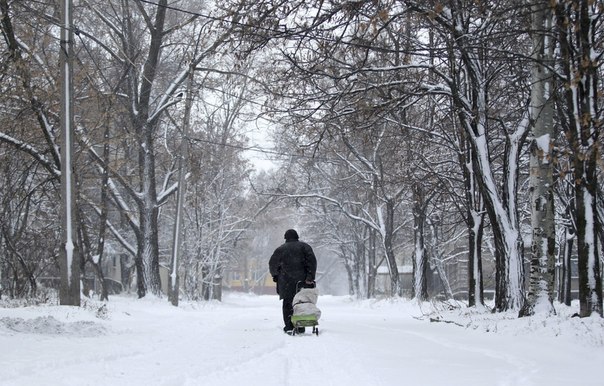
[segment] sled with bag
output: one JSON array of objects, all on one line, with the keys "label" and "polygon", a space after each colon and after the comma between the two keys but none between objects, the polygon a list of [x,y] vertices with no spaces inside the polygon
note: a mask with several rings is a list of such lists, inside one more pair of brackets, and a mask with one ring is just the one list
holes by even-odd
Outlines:
[{"label": "sled with bag", "polygon": [[293,335],[299,334],[301,330],[306,327],[312,327],[312,333],[319,336],[318,321],[321,315],[321,311],[317,308],[316,304],[318,299],[318,291],[315,283],[308,285],[302,282],[298,282],[296,286],[296,295],[295,295],[292,303],[293,307],[293,315],[290,317],[294,327],[292,334]]}]

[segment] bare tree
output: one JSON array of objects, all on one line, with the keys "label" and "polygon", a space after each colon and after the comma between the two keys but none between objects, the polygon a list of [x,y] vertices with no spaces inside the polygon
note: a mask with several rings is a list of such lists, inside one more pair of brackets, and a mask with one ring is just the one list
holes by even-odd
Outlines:
[{"label": "bare tree", "polygon": [[250,84],[250,76],[245,76],[250,69],[250,63],[233,61],[238,68],[238,72],[228,65],[218,66],[204,74],[203,84],[207,89],[194,104],[196,116],[191,123],[192,130],[190,134],[191,146],[189,161],[190,174],[187,184],[186,215],[183,219],[186,231],[184,243],[185,260],[180,267],[187,295],[193,298],[210,299],[219,299],[223,273],[226,267],[245,253],[236,247],[255,217],[264,210],[262,205],[258,208],[251,204],[247,209],[244,197],[247,183],[251,170],[247,161],[243,158],[244,140],[243,134],[250,116],[250,97],[255,91]]},{"label": "bare tree", "polygon": [[[108,6],[101,6],[91,1],[85,2],[91,11],[90,18],[101,21],[109,39],[103,42],[96,34],[83,30],[79,33],[92,43],[103,48],[117,77],[113,86],[127,113],[124,128],[133,134],[127,141],[128,149],[124,149],[124,155],[132,151],[135,161],[124,159],[132,166],[125,169],[128,174],[134,167],[138,174],[135,179],[104,163],[91,147],[90,153],[101,166],[110,170],[110,188],[114,203],[120,212],[127,214],[125,218],[136,239],[135,254],[135,263],[137,275],[137,293],[142,298],[148,291],[159,296],[161,292],[159,273],[160,252],[159,209],[177,188],[177,183],[170,183],[174,170],[157,163],[164,160],[164,156],[158,155],[158,139],[160,130],[173,130],[166,119],[170,108],[181,102],[183,94],[181,88],[190,71],[196,71],[197,66],[214,55],[230,38],[238,16],[237,9],[228,16],[218,15],[207,20],[200,20],[197,13],[189,13],[187,18],[177,18],[176,14],[185,14],[186,9],[172,9],[165,0],[161,0],[156,4],[141,2],[113,2]],[[207,32],[208,27],[224,19],[227,23],[227,28],[217,29],[215,34]],[[201,43],[197,46],[181,43],[184,36]],[[126,248],[132,249],[123,235],[116,235]],[[179,56],[169,55],[169,50],[175,53]],[[163,174],[163,179],[158,179],[158,173]],[[138,218],[128,214],[137,213]],[[117,228],[111,227],[114,234]]]},{"label": "bare tree", "polygon": [[597,242],[597,216],[598,194],[597,165],[601,156],[599,150],[599,135],[602,123],[602,110],[599,100],[601,92],[600,68],[602,61],[595,59],[601,57],[602,53],[601,45],[604,38],[602,31],[602,2],[569,1],[556,3],[556,22],[561,53],[560,63],[561,69],[560,76],[564,85],[564,127],[570,145],[575,185],[576,225],[578,248],[580,316],[589,316],[593,314],[603,315],[602,296],[602,283]]},{"label": "bare tree", "polygon": [[[503,127],[500,133],[506,142],[502,155],[502,180],[497,182],[496,164],[492,162],[493,149],[488,142],[497,136],[493,122],[493,107],[489,104],[491,91],[489,87],[494,81],[493,77],[502,72],[491,67],[494,63],[489,61],[492,49],[502,50],[504,42],[499,36],[488,35],[498,26],[494,24],[487,28],[484,23],[473,23],[474,18],[480,18],[488,24],[517,17],[510,14],[504,17],[483,17],[481,13],[487,10],[464,1],[453,1],[433,9],[409,0],[408,5],[421,14],[429,17],[429,25],[438,29],[444,38],[449,52],[448,63],[450,73],[446,74],[438,68],[434,68],[447,87],[428,87],[433,91],[439,91],[450,96],[456,109],[459,121],[473,152],[473,171],[479,184],[494,236],[496,248],[496,299],[495,306],[496,310],[520,309],[524,302],[523,240],[521,236],[517,202],[520,153],[528,132],[528,120],[525,107],[518,103],[518,112],[505,111],[505,122],[514,121]],[[488,9],[488,12],[510,12],[508,8]],[[505,99],[511,103],[514,99]],[[523,100],[515,95],[516,100]]]},{"label": "bare tree", "polygon": [[[32,186],[34,190],[25,189],[29,192],[26,200],[20,198],[13,202],[14,197],[6,197],[5,208],[10,210],[3,215],[10,216],[12,211],[17,217],[3,221],[4,240],[7,248],[13,252],[23,269],[27,266],[24,262],[35,257],[46,262],[46,257],[37,254],[35,245],[46,243],[53,244],[54,235],[39,232],[38,242],[33,242],[30,248],[23,248],[19,241],[25,241],[25,236],[42,225],[33,220],[31,209],[40,205],[47,205],[50,213],[56,213],[55,224],[59,224],[58,217],[59,213],[51,210],[52,206],[47,199],[56,202],[59,192],[56,185],[60,180],[61,162],[56,128],[59,127],[59,114],[51,102],[58,92],[54,71],[47,63],[57,58],[58,47],[51,47],[43,54],[37,53],[35,41],[44,41],[51,36],[51,24],[45,21],[35,30],[29,30],[18,22],[24,18],[35,17],[37,12],[47,10],[47,5],[38,4],[27,7],[1,0],[0,5],[1,20],[0,25],[4,42],[2,72],[3,84],[7,87],[3,104],[6,108],[3,114],[3,121],[7,123],[0,134],[0,140],[4,145],[23,153],[27,160],[13,172],[21,173],[26,186],[41,177],[46,183],[35,182]],[[34,294],[36,286],[34,273],[36,264],[25,271]],[[53,248],[46,248],[46,253],[57,259],[57,250]],[[19,282],[17,265],[13,265],[14,284]],[[77,275],[70,279],[75,288],[80,283]],[[79,302],[79,290],[73,297],[73,302]],[[37,194],[42,194],[43,199],[38,202]],[[48,270],[56,275],[58,270]],[[74,257],[73,261],[78,267],[78,262]]]}]

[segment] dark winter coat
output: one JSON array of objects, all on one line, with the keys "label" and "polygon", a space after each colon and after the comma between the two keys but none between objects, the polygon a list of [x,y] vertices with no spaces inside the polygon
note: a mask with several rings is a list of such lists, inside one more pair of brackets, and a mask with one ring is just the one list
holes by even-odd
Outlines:
[{"label": "dark winter coat", "polygon": [[277,290],[281,299],[286,298],[292,298],[295,293],[297,282],[314,281],[315,277],[317,264],[315,255],[311,247],[307,243],[296,240],[288,240],[275,250],[269,261],[269,267],[270,273],[277,284]]}]

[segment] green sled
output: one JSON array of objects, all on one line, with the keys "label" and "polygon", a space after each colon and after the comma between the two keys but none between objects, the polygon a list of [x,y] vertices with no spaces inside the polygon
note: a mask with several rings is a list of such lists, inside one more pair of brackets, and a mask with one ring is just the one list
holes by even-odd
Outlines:
[{"label": "green sled", "polygon": [[294,325],[298,327],[308,327],[318,325],[318,320],[316,316],[317,315],[293,315],[292,317],[291,315],[291,320]]}]

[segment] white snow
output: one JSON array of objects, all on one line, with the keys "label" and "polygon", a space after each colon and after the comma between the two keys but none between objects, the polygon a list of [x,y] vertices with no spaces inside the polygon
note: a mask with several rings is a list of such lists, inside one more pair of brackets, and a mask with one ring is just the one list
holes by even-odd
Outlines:
[{"label": "white snow", "polygon": [[550,148],[551,139],[549,134],[545,134],[536,138],[535,137],[535,142],[542,156],[541,162],[544,164],[548,164],[549,162]]},{"label": "white snow", "polygon": [[597,280],[594,274],[594,268],[597,263],[596,246],[596,233],[595,226],[596,220],[594,216],[595,211],[593,211],[595,201],[588,190],[583,187],[585,222],[585,242],[588,250],[587,254],[588,274],[588,285],[590,290],[595,290],[596,286]]},{"label": "white snow", "polygon": [[281,305],[276,296],[261,296],[228,293],[222,302],[196,303],[181,301],[181,307],[172,307],[166,299],[114,296],[105,304],[95,301],[84,301],[82,307],[55,306],[9,307],[0,308],[0,385],[171,385],[263,385],[283,386],[288,385],[433,385],[437,386],[532,385],[602,385],[601,365],[604,361],[604,323],[602,318],[570,318],[574,309],[557,304],[557,316],[521,318],[505,313],[493,314],[463,307],[438,312],[431,303],[419,304],[408,300],[358,301],[345,297],[321,296],[317,304],[322,312],[319,337],[308,333],[293,337],[281,333]]}]

